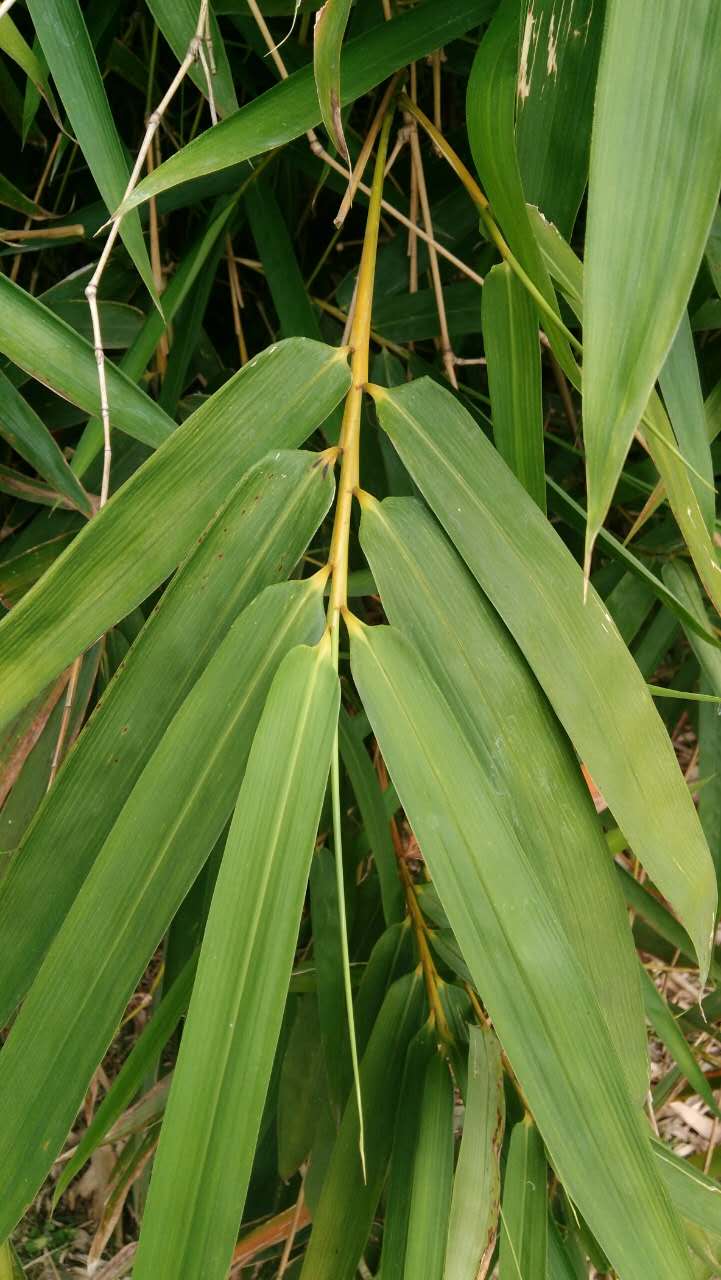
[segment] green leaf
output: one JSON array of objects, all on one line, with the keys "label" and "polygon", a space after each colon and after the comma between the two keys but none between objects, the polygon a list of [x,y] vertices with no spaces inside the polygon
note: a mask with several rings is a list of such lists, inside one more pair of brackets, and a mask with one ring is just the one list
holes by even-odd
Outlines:
[{"label": "green leaf", "polygon": [[57,1204],[71,1182],[96,1149],[106,1140],[108,1134],[137,1094],[141,1091],[164,1048],[187,1009],[195,976],[197,957],[193,956],[162,1000],[137,1039],[72,1155],[63,1168],[54,1189],[53,1205]]},{"label": "green leaf", "polygon": [[395,1119],[388,1182],[385,1194],[385,1208],[380,1273],[380,1280],[393,1280],[398,1277],[403,1277],[414,1181],[414,1163],[421,1122],[425,1079],[431,1057],[437,1055],[435,1020],[428,1019],[411,1041],[407,1052],[399,1096],[400,1102]]},{"label": "green leaf", "polygon": [[[142,181],[122,207],[125,212],[155,195],[190,179],[213,173],[299,137],[320,122],[321,117],[312,68],[307,67],[293,74],[190,143]],[[433,0],[428,1],[387,24],[381,24],[345,45],[341,69],[341,105],[346,105],[375,87],[398,69],[461,36],[481,21],[492,5],[486,0],[446,0],[441,7]]]},{"label": "green leaf", "polygon": [[365,746],[363,737],[355,720],[342,709],[339,721],[339,743],[342,759],[349,776],[378,871],[385,920],[388,925],[402,918],[404,911],[404,902],[388,820],[378,779]]},{"label": "green leaf", "polygon": [[490,1028],[469,1027],[468,1080],[462,1136],[454,1178],[444,1276],[444,1280],[475,1280],[487,1267],[494,1249],[500,1206],[500,1158],[505,1122],[505,1106],[500,1045]]},{"label": "green leaf", "polygon": [[[4,176],[0,174],[0,205],[14,210],[34,219],[46,219],[52,216],[35,202],[29,198]],[[2,34],[2,26],[0,22],[0,38]]]},{"label": "green leaf", "polygon": [[512,1131],[504,1179],[500,1247],[500,1280],[546,1280],[548,1211],[547,1198],[547,1167],[544,1149],[538,1130],[527,1116],[523,1121],[515,1125]]},{"label": "green leaf", "polygon": [[692,474],[689,478],[694,490],[708,531],[713,536],[715,513],[714,471],[707,431],[704,403],[694,345],[688,314],[684,311],[677,331],[659,376],[659,384],[674,433],[684,456],[700,475],[708,482],[702,485]]},{"label": "green leaf", "polygon": [[[147,0],[151,14],[180,62],[185,58],[198,21],[199,5],[196,0]],[[220,117],[227,116],[237,109],[237,100],[227,53],[215,16],[210,10],[210,34],[213,60],[209,60],[213,98]],[[200,61],[195,59],[189,71],[189,75],[200,91],[207,97],[207,83],[205,73]]]},{"label": "green leaf", "polygon": [[[44,55],[76,137],[108,212],[112,213],[124,196],[130,174],[123,146],[113,119],[95,54],[78,0],[28,0],[28,8]],[[157,302],[152,272],[138,216],[134,215],[121,224],[120,235],[151,297]]]},{"label": "green leaf", "polygon": [[314,1212],[312,1232],[301,1272],[302,1280],[353,1280],[368,1236],[386,1175],[407,1048],[421,1021],[423,1004],[423,986],[420,971],[397,980],[388,990],[361,1063],[361,1090],[363,1099],[365,1152],[367,1177],[364,1181],[360,1160],[358,1113],[354,1094],[350,1097],[332,1153],[319,1202]]},{"label": "green leaf", "polygon": [[[92,345],[42,303],[4,275],[0,275],[0,301],[4,322],[0,329],[0,351],[32,377],[88,413],[98,414],[100,409],[97,364]],[[105,365],[112,426],[156,448],[171,436],[175,425],[165,412],[111,362],[106,359]]]},{"label": "green leaf", "polygon": [[[466,114],[469,141],[474,162],[493,212],[515,257],[553,311],[559,314],[554,289],[538,248],[529,220],[517,157],[515,137],[515,111],[519,82],[517,55],[519,0],[503,0],[477,49],[467,87]],[[575,364],[566,339],[544,313],[543,325],[564,369],[572,370]]]},{"label": "green leaf", "polygon": [[340,69],[342,44],[350,13],[352,0],[325,0],[315,19],[313,48],[314,52],[314,73],[321,117],[329,138],[339,152],[349,161],[349,154],[344,135],[341,114],[341,78]]},{"label": "green leaf", "polygon": [[86,646],[138,604],[169,575],[248,468],[269,450],[300,444],[327,415],[347,389],[350,379],[345,352],[302,339],[291,339],[270,348],[246,365],[203,405],[130,478],[0,625],[0,645],[5,671],[0,707],[0,723],[5,723]]},{"label": "green leaf", "polygon": [[472,753],[457,720],[416,652],[390,627],[368,627],[351,620],[351,662],[353,673],[384,757],[466,961],[534,1115],[557,1173],[625,1280],[647,1280],[649,1273],[672,1280],[689,1275],[683,1241],[655,1174],[642,1117],[627,1095],[621,1066],[587,978],[566,939],[563,928],[515,833],[496,805],[494,783]]},{"label": "green leaf", "polygon": [[584,305],[584,436],[587,464],[588,510],[587,552],[604,520],[631,441],[678,328],[707,240],[721,181],[721,104],[717,90],[721,68],[721,10],[714,0],[698,0],[690,6],[665,2],[660,10],[657,0],[608,0],[594,111],[586,236],[586,293]]},{"label": "green leaf", "polygon": [[0,1280],[24,1280],[25,1272],[17,1256],[17,1254],[11,1242],[7,1241],[2,1245],[0,1245]]},{"label": "green leaf", "polygon": [[519,89],[517,100],[516,142],[523,188],[527,202],[539,206],[567,237],[571,234],[587,180],[594,92],[606,0],[574,0],[559,7],[556,0],[523,0],[520,26]]},{"label": "green leaf", "polygon": [[721,1118],[711,1087],[667,1004],[647,971],[642,968],[644,1001],[648,1018],[655,1031],[678,1066],[695,1093],[699,1095],[717,1118]]},{"label": "green leaf", "polygon": [[26,402],[7,377],[0,370],[0,434],[25,461],[29,462],[45,480],[67,499],[70,505],[90,516],[92,508],[87,494],[75,476],[55,440],[30,405]]},{"label": "green leaf", "polygon": [[[715,550],[702,516],[690,472],[676,449],[673,431],[659,396],[653,391],[646,407],[643,425],[652,428],[645,433],[648,450],[667,490],[670,505],[686,542],[705,588],[717,609],[721,611],[721,572]],[[536,210],[529,208],[532,224],[550,271],[561,287],[574,312],[580,317],[583,307],[583,265],[554,227]],[[711,439],[716,424],[716,408],[712,392],[705,403],[708,432]]]},{"label": "green leaf", "polygon": [[372,388],[381,424],[482,588],[521,648],[560,720],[635,851],[692,936],[703,973],[708,967],[716,901],[715,878],[709,851],[667,733],[640,674],[601,601],[592,589],[583,603],[582,573],[569,551],[466,412],[444,388],[424,379],[391,390]]},{"label": "green leaf", "polygon": [[117,1024],[144,968],[225,825],[236,798],[253,737],[270,684],[285,654],[298,643],[317,640],[323,629],[322,588],[319,578],[267,588],[237,621],[177,713],[131,793],[46,956],[0,1055],[0,1095],[15,1099],[0,1136],[0,1238],[14,1226],[50,1168],[77,1113],[91,1077],[115,1031]]},{"label": "green leaf", "polygon": [[[329,506],[333,491],[333,478],[318,466],[315,454],[281,452],[250,469],[175,575],[66,761],[10,869],[0,894],[0,933],[6,944],[5,962],[0,969],[0,1020],[6,1021],[34,977],[46,951],[137,780],[178,709],[238,615],[265,586],[289,576]],[[58,846],[66,850],[62,860],[57,857]]]},{"label": "green leaf", "polygon": [[181,1274],[189,1280],[226,1280],[242,1211],[267,1087],[280,1028],[313,849],[328,774],[339,704],[339,686],[327,634],[316,648],[300,647],[288,654],[276,673],[252,746],[209,913],[195,983],[157,1155],[134,1270],[135,1280],[175,1280]]},{"label": "green leaf", "polygon": [[537,311],[528,293],[506,262],[494,267],[486,276],[482,296],[483,332],[492,415],[494,440],[498,451],[545,514],[544,433],[541,378],[541,366]]},{"label": "green leaf", "polygon": [[56,124],[61,125],[60,112],[54,95],[48,81],[47,70],[20,33],[11,17],[6,14],[0,21],[0,49],[8,55],[24,72],[30,82],[45,100]]},{"label": "green leaf", "polygon": [[316,995],[300,996],[282,1063],[279,1085],[277,1117],[278,1166],[279,1176],[285,1181],[289,1180],[307,1158],[311,1149],[326,1090]]},{"label": "green leaf", "polygon": [[453,1180],[453,1083],[446,1058],[436,1049],[426,1067],[420,1110],[418,1134],[412,1178],[411,1196],[404,1272],[404,1280],[412,1280],[421,1275],[427,1280],[444,1280],[444,1263]]},{"label": "green leaf", "polygon": [[270,182],[261,175],[248,189],[245,195],[245,204],[251,229],[278,316],[281,337],[302,336],[321,340],[321,332],[319,322],[305,286],[291,238],[278,201]]},{"label": "green leaf", "polygon": [[519,649],[427,509],[415,499],[386,499],[381,505],[364,497],[360,540],[373,571],[388,618],[412,642],[453,711],[474,754],[495,781],[497,803],[522,841],[535,873],[547,889],[577,955],[584,966],[628,1075],[629,1087],[640,1105],[649,1089],[645,1025],[636,960],[624,904],[590,797],[573,752]]},{"label": "green leaf", "polygon": [[335,857],[332,849],[320,848],[314,856],[310,871],[310,891],[313,940],[313,957],[316,973],[316,990],[320,1022],[320,1032],[330,1103],[336,1127],[339,1123],[352,1081],[352,1067],[348,1035],[338,1034],[344,1024],[346,1008],[344,986],[342,942],[340,924],[340,909],[345,910],[345,903],[340,907],[337,890]]}]

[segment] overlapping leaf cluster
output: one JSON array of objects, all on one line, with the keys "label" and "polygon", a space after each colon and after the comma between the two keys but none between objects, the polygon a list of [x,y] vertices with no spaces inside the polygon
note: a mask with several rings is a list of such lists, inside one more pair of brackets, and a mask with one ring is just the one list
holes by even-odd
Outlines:
[{"label": "overlapping leaf cluster", "polygon": [[[0,543],[0,1027],[0,1275],[14,1276],[38,1221],[67,1214],[67,1188],[103,1146],[114,1152],[104,1209],[83,1264],[143,1280],[225,1280],[228,1274],[402,1280],[559,1280],[612,1270],[622,1280],[714,1278],[721,1267],[721,1185],[714,1180],[719,1052],[717,873],[721,866],[720,583],[714,486],[721,412],[719,217],[721,10],[712,0],[499,0],[325,0],[123,5],[31,0],[0,18],[0,108],[14,137],[0,191],[8,221],[0,280],[0,492],[6,497]],[[672,1105],[692,1097],[711,1131],[705,1158],[673,1151]],[[83,297],[100,251],[91,236],[109,219],[121,238],[102,276],[98,329]],[[155,128],[146,176],[127,187],[147,116]],[[332,221],[348,183],[344,165],[357,166],[345,229]],[[128,1045],[125,1029],[140,991],[145,1023]],[[648,1026],[668,1065],[651,1073]],[[684,1004],[665,985],[680,966]]]}]

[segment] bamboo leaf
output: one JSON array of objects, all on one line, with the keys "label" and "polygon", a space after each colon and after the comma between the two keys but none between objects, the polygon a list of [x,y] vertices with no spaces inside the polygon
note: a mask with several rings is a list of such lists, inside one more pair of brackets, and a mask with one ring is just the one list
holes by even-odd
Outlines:
[{"label": "bamboo leaf", "polygon": [[[522,92],[522,70],[518,72],[517,53],[519,10],[518,0],[502,0],[478,48],[468,81],[466,108],[468,136],[474,162],[494,214],[514,255],[552,310],[559,314],[554,289],[540,253],[529,221],[518,162],[515,137],[515,114],[517,94]],[[576,365],[567,342],[558,327],[544,314],[543,323],[564,369],[571,371]]]},{"label": "bamboo leaf", "polygon": [[504,1181],[500,1249],[500,1280],[546,1280],[548,1212],[547,1199],[547,1169],[544,1148],[538,1131],[529,1118],[524,1118],[512,1131]]},{"label": "bamboo leaf", "polygon": [[[717,609],[721,611],[721,571],[713,544],[706,528],[688,468],[678,454],[671,425],[658,395],[654,390],[650,396],[645,412],[644,423],[651,428],[647,433],[647,446],[668,493],[669,502],[705,588]],[[561,287],[573,310],[580,316],[583,306],[583,267],[579,260],[557,231],[536,210],[530,209],[532,223],[550,271]],[[711,439],[716,417],[712,392],[705,404],[708,432]],[[647,505],[650,512],[655,500],[655,494]]]},{"label": "bamboo leaf", "polygon": [[570,737],[634,849],[662,893],[671,901],[694,941],[702,972],[707,971],[715,911],[715,878],[708,848],[668,737],[643,680],[600,599],[590,590],[584,606],[581,570],[559,538],[462,407],[444,389],[425,379],[391,390],[372,388],[380,423],[481,586],[515,638]]},{"label": "bamboo leaf", "polygon": [[468,1079],[462,1137],[454,1179],[444,1276],[444,1280],[483,1280],[491,1260],[495,1243],[500,1204],[500,1156],[504,1133],[505,1107],[500,1045],[491,1030],[472,1026],[469,1031]]},{"label": "bamboo leaf", "polygon": [[643,969],[643,991],[647,1015],[656,1033],[662,1041],[694,1091],[700,1095],[716,1117],[721,1118],[711,1087],[695,1058],[691,1049],[676,1022],[671,1011],[647,971]]},{"label": "bamboo leaf", "polygon": [[435,1024],[429,1019],[417,1033],[408,1047],[399,1097],[400,1101],[395,1120],[387,1189],[380,1271],[380,1280],[389,1280],[403,1276],[408,1241],[409,1223],[414,1181],[414,1164],[420,1128],[424,1094],[424,1083],[431,1056],[437,1056]]},{"label": "bamboo leaf", "polygon": [[587,463],[588,511],[587,552],[606,516],[628,448],[677,330],[704,250],[721,184],[721,104],[716,90],[721,70],[721,11],[714,0],[700,0],[692,5],[642,0],[632,6],[620,0],[608,0],[594,111],[586,239],[586,294],[584,306],[584,435]]},{"label": "bamboo leaf", "polygon": [[567,237],[571,234],[587,180],[595,81],[602,37],[605,3],[594,0],[574,0],[559,7],[556,0],[523,0],[520,27],[520,70],[516,130],[519,166],[526,200],[542,209],[544,213]]},{"label": "bamboo leaf", "polygon": [[348,1036],[338,1035],[338,1029],[344,1025],[346,1005],[345,1001],[342,942],[340,924],[340,911],[345,909],[345,902],[341,905],[338,897],[334,851],[321,847],[314,856],[310,871],[310,889],[314,963],[316,972],[316,992],[320,1022],[320,1032],[330,1104],[336,1127],[339,1123],[352,1081],[352,1065]]},{"label": "bamboo leaf", "polygon": [[[155,1165],[134,1271],[135,1278],[225,1280],[233,1252],[284,1007],[312,853],[329,769],[339,702],[339,686],[327,634],[316,648],[299,647],[286,656],[274,678],[253,744],[221,865],[200,956],[197,975]],[[166,1228],[172,1214],[176,1227],[170,1234]]]},{"label": "bamboo leaf", "polygon": [[[195,0],[147,0],[148,6],[157,24],[180,62],[184,59],[197,26],[199,6]],[[210,38],[213,58],[209,60],[213,98],[220,117],[227,116],[237,109],[237,100],[227,53],[216,19],[211,10],[210,21]],[[207,97],[207,83],[205,73],[199,61],[195,59],[188,73],[199,90]]]},{"label": "bamboo leaf", "polygon": [[[333,490],[332,477],[317,466],[315,454],[282,452],[252,467],[186,559],[139,636],[67,760],[11,866],[0,894],[0,931],[5,959],[0,975],[0,1019],[5,1023],[34,977],[46,951],[137,780],[172,719],[239,613],[267,586],[289,575],[329,506]],[[66,851],[62,861],[56,857],[59,845]],[[41,897],[36,893],[39,882],[46,887]]]},{"label": "bamboo leaf", "polygon": [[688,314],[684,311],[677,331],[659,376],[659,384],[675,436],[684,455],[699,474],[708,482],[704,486],[694,476],[689,477],[707,528],[713,536],[715,514],[714,471],[707,431],[705,412],[698,367]]},{"label": "bamboo leaf", "polygon": [[492,413],[494,440],[498,451],[545,514],[545,489],[541,368],[537,313],[527,291],[505,262],[494,267],[486,276],[482,297],[483,333]]},{"label": "bamboo leaf", "polygon": [[280,1177],[288,1181],[310,1154],[326,1090],[316,996],[311,994],[299,998],[295,1017],[283,1058],[279,1084],[277,1120],[278,1170]]},{"label": "bamboo leaf", "polygon": [[144,599],[171,572],[249,466],[271,449],[300,444],[333,408],[348,387],[350,377],[345,352],[302,339],[291,339],[268,349],[241,370],[193,414],[154,455],[143,464],[0,625],[0,648],[6,672],[0,706],[0,723],[5,723],[85,646]]},{"label": "bamboo leaf", "polygon": [[344,135],[341,114],[341,80],[340,69],[342,44],[351,9],[351,0],[326,0],[315,17],[314,38],[314,73],[322,121],[330,139],[341,154],[349,161],[348,150]]},{"label": "bamboo leaf", "polygon": [[385,1178],[390,1155],[394,1121],[406,1054],[410,1040],[418,1030],[422,1016],[423,992],[421,974],[417,971],[397,980],[388,990],[361,1063],[361,1087],[364,1109],[364,1133],[367,1177],[364,1181],[360,1162],[358,1113],[354,1094],[349,1099],[332,1153],[319,1202],[314,1212],[313,1229],[301,1272],[302,1280],[353,1280],[370,1230]]},{"label": "bamboo leaf", "polygon": [[46,68],[25,40],[11,17],[6,14],[0,21],[0,47],[23,71],[32,85],[45,100],[58,127],[61,123],[60,112],[54,95],[48,81]]},{"label": "bamboo leaf", "polygon": [[453,1179],[453,1084],[447,1060],[437,1049],[432,1055],[425,1071],[419,1120],[418,1135],[413,1168],[407,1243],[403,1276],[407,1280],[423,1275],[426,1280],[443,1280],[444,1262]]},{"label": "bamboo leaf", "polygon": [[379,783],[355,721],[342,709],[339,721],[339,744],[344,765],[348,772],[377,867],[385,920],[388,925],[401,918],[404,911],[402,889],[400,883],[388,820]]},{"label": "bamboo leaf", "polygon": [[387,616],[413,643],[454,712],[475,755],[495,780],[498,801],[522,841],[538,878],[545,885],[592,985],[629,1078],[629,1087],[640,1105],[649,1089],[645,1025],[636,960],[624,904],[587,789],[564,734],[516,645],[434,520],[417,499],[386,499],[381,505],[364,497],[360,539],[379,588]]},{"label": "bamboo leaf", "polygon": [[[98,414],[100,409],[97,364],[92,346],[51,310],[4,275],[0,275],[0,301],[4,321],[0,329],[0,351],[20,368],[61,396],[89,413]],[[113,426],[156,448],[171,436],[175,425],[165,412],[110,361],[106,360],[106,374]]]},{"label": "bamboo leaf", "polygon": [[32,465],[35,469],[58,493],[63,495],[71,506],[89,515],[92,509],[88,497],[52,436],[30,405],[26,402],[7,377],[0,370],[0,434],[20,456]]},{"label": "bamboo leaf", "polygon": [[626,1093],[621,1065],[588,982],[545,892],[528,861],[521,843],[497,807],[492,783],[468,746],[457,720],[419,657],[399,633],[388,627],[367,628],[351,619],[351,667],[380,746],[458,942],[535,1117],[558,1175],[625,1280],[646,1280],[649,1273],[673,1280],[690,1275],[679,1230],[655,1174],[643,1121]]},{"label": "bamboo leaf", "polygon": [[[78,0],[28,0],[28,8],[44,55],[77,139],[109,213],[113,211],[123,198],[129,177],[129,170],[123,147],[112,116],[95,54]],[[138,216],[134,215],[122,224],[120,234],[153,300],[157,302],[152,272]]]},{"label": "bamboo leaf", "polygon": [[187,1009],[195,977],[196,961],[195,955],[189,962],[164,996],[156,1011],[139,1036],[88,1126],[72,1156],[66,1163],[56,1184],[52,1203],[56,1205],[70,1183],[93,1153],[103,1142],[134,1097],[142,1088],[167,1043]]},{"label": "bamboo leaf", "polygon": [[[155,195],[190,179],[213,173],[292,140],[320,122],[320,112],[312,68],[308,67],[297,72],[252,101],[224,121],[189,144],[141,182],[122,207],[125,212]],[[341,70],[341,105],[346,105],[380,83],[399,68],[462,35],[478,23],[491,7],[486,1],[480,6],[477,0],[446,0],[442,6],[428,0],[421,6],[348,42],[344,51]]]},{"label": "bamboo leaf", "polygon": [[287,651],[299,643],[317,640],[323,629],[322,583],[316,578],[269,588],[241,615],[179,710],[135,786],[47,954],[0,1055],[0,1095],[15,1100],[0,1137],[0,1236],[4,1238],[29,1203],[62,1145],[89,1083],[143,970],[221,832],[235,802],[254,733],[272,679]]}]

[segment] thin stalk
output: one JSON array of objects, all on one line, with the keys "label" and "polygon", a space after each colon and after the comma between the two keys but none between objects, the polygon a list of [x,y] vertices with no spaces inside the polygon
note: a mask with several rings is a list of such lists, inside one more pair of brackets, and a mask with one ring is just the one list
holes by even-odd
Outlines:
[{"label": "thin stalk", "polygon": [[[359,442],[363,391],[368,379],[370,325],[383,181],[392,115],[389,111],[382,124],[374,173],[372,191],[358,276],[356,303],[350,335],[352,384],[346,399],[340,438],[341,468],[329,559],[332,576],[327,618],[334,664],[338,670],[340,616],[347,608],[348,559],[352,502],[359,483]],[[355,1093],[359,1119],[359,1147],[364,1180],[366,1175],[364,1124],[351,983],[344,886],[338,729],[336,725],[331,763],[331,785],[335,864],[345,997]]]},{"label": "thin stalk", "polygon": [[563,334],[571,346],[578,352],[582,352],[581,342],[568,329],[525,271],[512,252],[491,213],[488,200],[466,166],[442,134],[420,108],[404,93],[399,98],[400,105],[417,119],[441,154],[452,167],[475,204],[489,237],[501,255],[521,281],[539,308]]}]

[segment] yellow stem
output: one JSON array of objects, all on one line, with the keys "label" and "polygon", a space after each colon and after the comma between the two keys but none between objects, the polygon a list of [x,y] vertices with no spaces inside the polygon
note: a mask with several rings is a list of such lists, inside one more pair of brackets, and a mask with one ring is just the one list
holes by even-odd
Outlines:
[{"label": "yellow stem", "polygon": [[338,632],[340,615],[347,605],[348,555],[353,494],[359,485],[359,442],[363,391],[368,381],[369,352],[372,303],[384,173],[392,115],[390,111],[384,119],[379,142],[358,277],[355,309],[349,341],[352,352],[351,364],[352,384],[345,403],[340,439],[342,460],[329,560],[332,570],[332,578],[328,614],[328,621],[337,655]]}]

